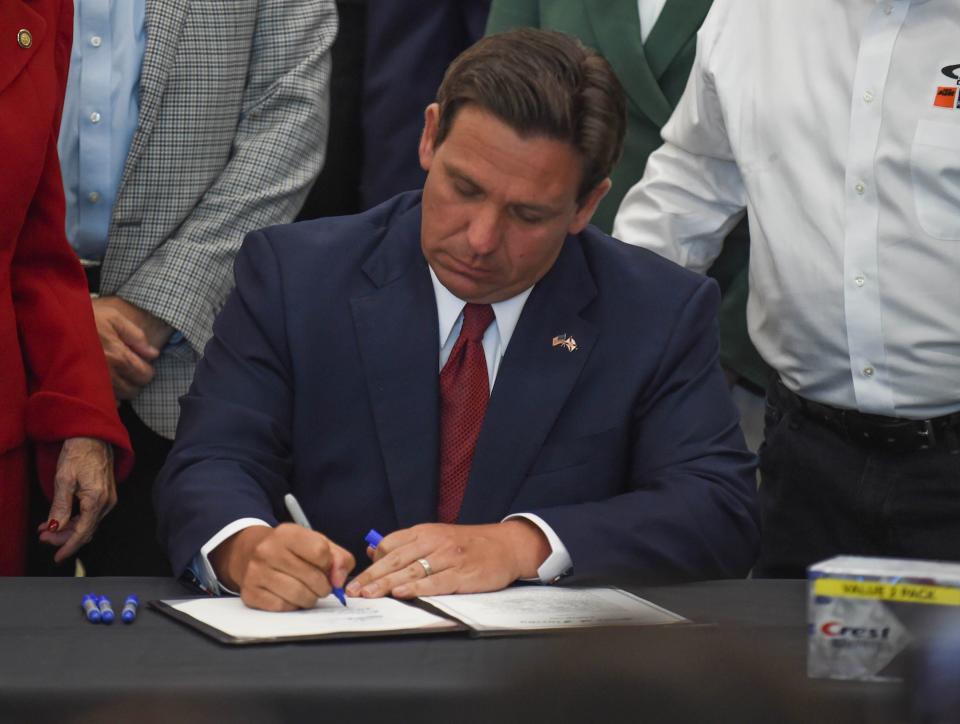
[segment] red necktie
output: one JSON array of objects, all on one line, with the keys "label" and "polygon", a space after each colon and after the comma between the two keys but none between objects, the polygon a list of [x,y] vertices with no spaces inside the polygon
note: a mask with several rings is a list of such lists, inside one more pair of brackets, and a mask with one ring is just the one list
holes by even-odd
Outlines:
[{"label": "red necktie", "polygon": [[468,480],[475,446],[484,417],[489,397],[489,384],[486,360],[482,344],[483,334],[494,318],[494,314],[490,305],[466,304],[463,313],[464,320],[460,334],[446,363],[440,373],[440,468],[438,500],[438,521],[451,524],[457,520]]}]

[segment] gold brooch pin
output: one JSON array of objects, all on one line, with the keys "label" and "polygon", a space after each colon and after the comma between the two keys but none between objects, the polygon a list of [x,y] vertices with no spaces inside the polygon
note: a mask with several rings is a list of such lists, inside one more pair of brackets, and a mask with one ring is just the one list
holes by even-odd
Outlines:
[{"label": "gold brooch pin", "polygon": [[568,351],[572,352],[578,349],[578,345],[574,337],[566,334],[556,336],[552,338],[552,347],[565,347]]},{"label": "gold brooch pin", "polygon": [[32,45],[32,35],[30,31],[26,29],[20,29],[17,38],[19,46],[24,49],[29,49]]}]

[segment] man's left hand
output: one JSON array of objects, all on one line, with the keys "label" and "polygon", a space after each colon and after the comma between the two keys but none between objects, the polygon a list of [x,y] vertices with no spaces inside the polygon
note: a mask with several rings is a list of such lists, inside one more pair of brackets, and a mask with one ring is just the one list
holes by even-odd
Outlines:
[{"label": "man's left hand", "polygon": [[[117,497],[114,478],[112,448],[105,442],[90,438],[72,438],[64,441],[58,461],[54,484],[54,492],[48,520],[38,527],[41,542],[58,547],[54,560],[59,563],[76,553],[79,548],[90,540],[99,522],[116,505]],[[55,530],[49,530],[50,521],[56,521],[59,527]],[[72,516],[75,499],[80,513]]]},{"label": "man's left hand", "polygon": [[[375,550],[367,549],[375,562],[352,581],[346,590],[349,595],[373,598],[389,595],[404,599],[427,595],[486,592],[503,589],[519,578],[531,578],[537,576],[537,570],[550,553],[549,544],[540,529],[526,519],[512,519],[501,523],[482,525],[423,524],[395,532],[384,538]],[[421,564],[420,560],[426,560],[431,573]]]},{"label": "man's left hand", "polygon": [[158,351],[163,348],[173,333],[173,329],[168,323],[149,312],[117,296],[107,296],[92,299],[95,315],[108,308],[120,314],[142,331],[147,343]]}]

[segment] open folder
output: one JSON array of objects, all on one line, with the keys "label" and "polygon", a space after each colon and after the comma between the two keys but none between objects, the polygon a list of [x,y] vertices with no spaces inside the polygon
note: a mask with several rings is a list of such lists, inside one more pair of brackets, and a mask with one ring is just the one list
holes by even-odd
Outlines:
[{"label": "open folder", "polygon": [[250,609],[235,597],[179,599],[150,602],[154,608],[224,643],[233,644],[266,643],[333,638],[442,633],[465,631],[475,636],[498,635],[589,627],[658,625],[689,622],[682,617],[618,588],[577,588],[534,586],[518,586],[496,592],[423,597],[409,604],[390,598],[372,599],[350,598],[345,608],[332,596],[320,599],[313,609],[279,613]]}]

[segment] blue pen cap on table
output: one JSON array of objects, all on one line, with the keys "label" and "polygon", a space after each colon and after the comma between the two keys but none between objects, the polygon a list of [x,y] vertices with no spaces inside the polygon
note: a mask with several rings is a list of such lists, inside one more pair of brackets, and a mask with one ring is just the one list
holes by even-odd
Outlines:
[{"label": "blue pen cap on table", "polygon": [[136,594],[131,594],[126,599],[121,614],[121,618],[124,623],[132,623],[136,617],[139,604],[139,599]]}]

